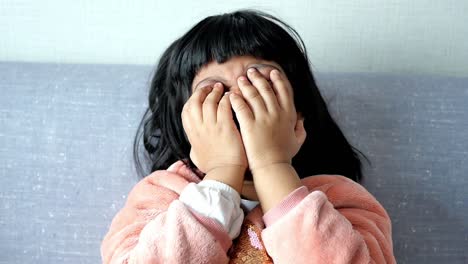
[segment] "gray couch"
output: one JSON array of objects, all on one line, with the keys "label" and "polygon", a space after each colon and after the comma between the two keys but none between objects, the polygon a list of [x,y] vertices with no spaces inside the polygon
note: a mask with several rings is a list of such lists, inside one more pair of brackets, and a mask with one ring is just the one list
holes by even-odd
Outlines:
[{"label": "gray couch", "polygon": [[[2,62],[0,66],[0,252],[0,263],[100,263],[100,243],[114,215],[123,205],[128,193],[137,181],[135,170],[132,166],[132,144],[136,127],[147,103],[146,95],[153,67],[128,65],[74,65]],[[372,163],[365,165],[365,186],[385,206],[393,221],[394,252],[399,263],[468,263],[468,176],[468,78],[393,75],[369,73],[316,73],[318,84],[327,100],[331,111],[351,142],[369,157]]]}]

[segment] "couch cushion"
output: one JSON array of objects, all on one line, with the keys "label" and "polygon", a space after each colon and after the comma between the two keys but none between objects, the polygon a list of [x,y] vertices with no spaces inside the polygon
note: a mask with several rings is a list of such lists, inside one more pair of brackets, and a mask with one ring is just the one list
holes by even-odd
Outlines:
[{"label": "couch cushion", "polygon": [[[100,243],[113,217],[122,206],[129,191],[138,180],[132,162],[132,145],[136,128],[147,104],[146,97],[153,67],[129,65],[81,65],[2,62],[0,66],[0,195],[1,202],[0,223],[0,247],[5,263],[96,263],[100,262]],[[363,161],[365,178],[363,183],[387,209],[393,221],[394,252],[399,263],[460,263],[467,260],[468,190],[468,103],[468,78],[396,75],[367,73],[316,73],[317,81],[333,115],[350,141],[370,159],[371,165]]]}]

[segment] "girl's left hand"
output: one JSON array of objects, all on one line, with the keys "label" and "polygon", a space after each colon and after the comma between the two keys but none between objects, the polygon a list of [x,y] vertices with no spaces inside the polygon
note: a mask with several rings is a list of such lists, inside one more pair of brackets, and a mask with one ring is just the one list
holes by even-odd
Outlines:
[{"label": "girl's left hand", "polygon": [[272,85],[254,68],[250,68],[248,72],[248,76],[251,82],[243,76],[237,79],[242,96],[232,93],[230,96],[231,103],[238,120],[250,170],[254,172],[256,169],[279,163],[286,163],[291,164],[293,158],[297,153],[304,142],[306,137],[306,132],[303,125],[303,120],[298,118],[294,104],[292,88],[286,76],[275,69],[270,72],[270,77],[272,81]]}]

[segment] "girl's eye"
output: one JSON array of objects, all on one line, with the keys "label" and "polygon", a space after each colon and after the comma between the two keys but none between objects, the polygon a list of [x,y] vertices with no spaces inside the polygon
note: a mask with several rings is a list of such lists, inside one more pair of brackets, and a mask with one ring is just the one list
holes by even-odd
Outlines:
[{"label": "girl's eye", "polygon": [[262,74],[266,80],[270,83],[272,83],[270,79],[270,73],[272,69],[268,69],[268,70],[261,71]]},{"label": "girl's eye", "polygon": [[210,82],[206,84],[206,86],[210,86],[213,87],[217,82],[218,84],[218,82],[222,84],[225,89],[226,86],[223,82],[219,81],[215,81],[211,82],[210,80]]},{"label": "girl's eye", "polygon": [[267,80],[269,81],[269,72],[271,71],[270,69],[260,68],[256,68],[259,73]]},{"label": "girl's eye", "polygon": [[270,74],[273,69],[269,68],[268,69],[260,70],[260,71],[266,80],[270,83],[272,83],[272,81],[270,79]]}]

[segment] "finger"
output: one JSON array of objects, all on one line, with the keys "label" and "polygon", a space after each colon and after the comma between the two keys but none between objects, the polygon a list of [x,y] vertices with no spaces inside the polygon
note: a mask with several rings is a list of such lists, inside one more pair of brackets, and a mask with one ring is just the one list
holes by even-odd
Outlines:
[{"label": "finger", "polygon": [[266,108],[270,113],[277,110],[279,107],[278,101],[276,97],[275,93],[273,89],[270,85],[269,83],[259,71],[255,68],[249,68],[248,72],[248,76],[253,85],[255,86],[261,95],[265,104]]},{"label": "finger", "polygon": [[270,77],[272,81],[274,90],[276,91],[277,97],[278,102],[280,107],[284,110],[289,111],[295,111],[293,98],[292,89],[288,84],[284,78],[284,77],[279,71],[275,69],[270,72]]},{"label": "finger", "polygon": [[231,104],[229,97],[230,92],[226,92],[222,97],[219,103],[217,113],[217,122],[220,123],[232,123],[232,126],[234,126]]},{"label": "finger", "polygon": [[189,99],[186,104],[186,110],[187,114],[191,116],[191,118],[193,118],[195,122],[200,123],[204,120],[203,119],[202,105],[206,98],[213,88],[213,87],[209,86],[205,86],[195,90],[191,97]]},{"label": "finger", "polygon": [[221,83],[216,83],[213,88],[211,92],[207,96],[204,102],[202,107],[203,109],[203,122],[208,122],[215,123],[217,119],[217,114],[218,104],[222,96],[223,92],[223,87]]},{"label": "finger", "polygon": [[254,116],[252,111],[245,100],[244,100],[242,96],[239,95],[234,93],[230,93],[229,98],[233,109],[239,122],[240,127],[241,126],[247,122],[254,120]]},{"label": "finger", "polygon": [[253,116],[255,116],[261,113],[265,113],[267,110],[265,104],[261,95],[257,89],[257,88],[253,86],[245,76],[239,76],[238,81],[239,87],[242,94],[243,98],[251,110],[253,114]]},{"label": "finger", "polygon": [[200,124],[200,121],[195,120],[196,118],[189,112],[189,108],[184,106],[182,113],[182,122],[184,133],[186,137],[190,144],[192,144],[193,140],[193,134],[196,134],[195,130],[197,130],[197,124]]}]

